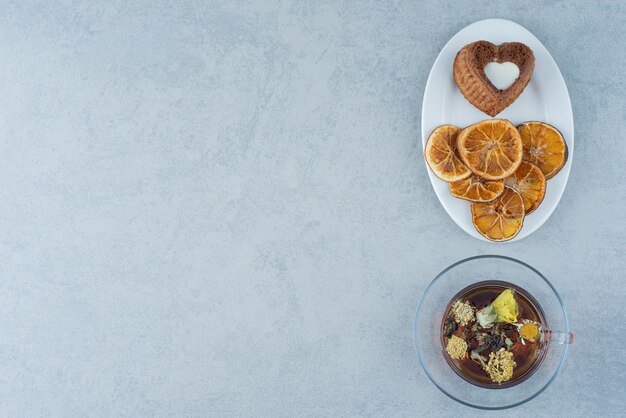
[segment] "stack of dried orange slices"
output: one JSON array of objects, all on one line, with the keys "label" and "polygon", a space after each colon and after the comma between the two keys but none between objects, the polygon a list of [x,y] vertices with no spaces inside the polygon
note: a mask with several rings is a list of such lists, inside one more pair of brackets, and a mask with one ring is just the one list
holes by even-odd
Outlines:
[{"label": "stack of dried orange slices", "polygon": [[489,119],[462,129],[452,125],[439,126],[429,135],[424,152],[427,164],[436,176],[449,183],[451,195],[471,202],[472,223],[479,233],[493,241],[506,241],[516,236],[522,228],[524,217],[534,211],[541,203],[545,194],[547,181],[559,172],[567,160],[567,145],[559,130],[543,122],[526,122],[516,127],[506,119]]}]

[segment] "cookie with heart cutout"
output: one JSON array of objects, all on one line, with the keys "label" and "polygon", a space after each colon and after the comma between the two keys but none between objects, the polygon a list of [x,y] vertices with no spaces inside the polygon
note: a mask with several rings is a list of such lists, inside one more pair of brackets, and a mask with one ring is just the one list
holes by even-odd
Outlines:
[{"label": "cookie with heart cutout", "polygon": [[[493,117],[510,105],[519,97],[526,87],[534,70],[535,58],[531,49],[524,44],[516,42],[504,43],[500,45],[495,45],[487,41],[478,41],[467,45],[459,51],[455,58],[453,68],[453,74],[455,82],[464,97],[474,106],[483,112]],[[499,63],[499,66],[492,63]],[[486,72],[491,76],[492,81]]]}]

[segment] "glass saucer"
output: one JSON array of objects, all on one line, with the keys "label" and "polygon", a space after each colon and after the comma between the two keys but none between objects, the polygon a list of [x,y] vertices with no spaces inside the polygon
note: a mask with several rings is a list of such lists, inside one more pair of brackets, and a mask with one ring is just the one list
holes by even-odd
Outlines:
[{"label": "glass saucer", "polygon": [[447,363],[440,339],[440,328],[445,309],[452,297],[467,286],[486,280],[500,280],[512,283],[524,289],[534,297],[543,310],[545,318],[551,329],[570,333],[569,323],[562,299],[551,283],[536,269],[525,263],[510,257],[494,255],[485,255],[468,258],[452,264],[436,276],[427,287],[417,307],[413,330],[415,349],[420,363],[426,374],[436,387],[449,397],[467,406],[487,410],[498,410],[518,406],[536,397],[552,384],[562,368],[568,349],[568,344],[549,344],[543,361],[529,378],[512,387],[496,389],[483,388],[470,383],[458,376]]}]

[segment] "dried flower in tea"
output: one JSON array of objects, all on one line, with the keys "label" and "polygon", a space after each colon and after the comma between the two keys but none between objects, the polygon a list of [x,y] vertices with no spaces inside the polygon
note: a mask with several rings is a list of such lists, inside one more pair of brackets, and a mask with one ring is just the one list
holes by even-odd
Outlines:
[{"label": "dried flower in tea", "polygon": [[539,333],[539,329],[537,325],[535,323],[531,322],[525,322],[520,328],[519,332],[521,336],[521,337],[531,342],[535,340]]},{"label": "dried flower in tea", "polygon": [[506,289],[496,298],[492,304],[493,308],[496,313],[498,317],[498,322],[513,323],[517,321],[518,309],[513,293],[510,289]]},{"label": "dried flower in tea", "polygon": [[474,309],[471,305],[466,302],[462,302],[461,300],[457,300],[452,307],[452,312],[456,321],[460,326],[464,326],[473,321],[474,321],[475,317],[474,313]]},{"label": "dried flower in tea", "polygon": [[492,380],[497,383],[501,383],[510,380],[513,375],[513,370],[516,365],[515,361],[513,359],[513,354],[503,348],[498,351],[489,355],[489,359],[486,370]]},{"label": "dried flower in tea", "polygon": [[446,349],[451,358],[459,360],[465,357],[465,353],[467,352],[467,343],[461,338],[454,335],[449,339]]}]

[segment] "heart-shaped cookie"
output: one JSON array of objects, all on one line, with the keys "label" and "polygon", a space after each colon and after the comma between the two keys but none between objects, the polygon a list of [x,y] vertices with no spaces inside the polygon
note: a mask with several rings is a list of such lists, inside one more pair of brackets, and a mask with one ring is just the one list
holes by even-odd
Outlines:
[{"label": "heart-shaped cookie", "polygon": [[[491,116],[495,116],[515,101],[523,91],[530,80],[534,67],[535,59],[532,50],[522,43],[513,42],[496,45],[486,41],[478,41],[462,47],[455,59],[453,69],[454,80],[461,92],[468,101],[478,109]],[[508,87],[502,90],[498,89],[490,80],[485,73],[485,67],[492,62],[501,63],[511,63],[518,67],[519,74],[513,83]]]}]

